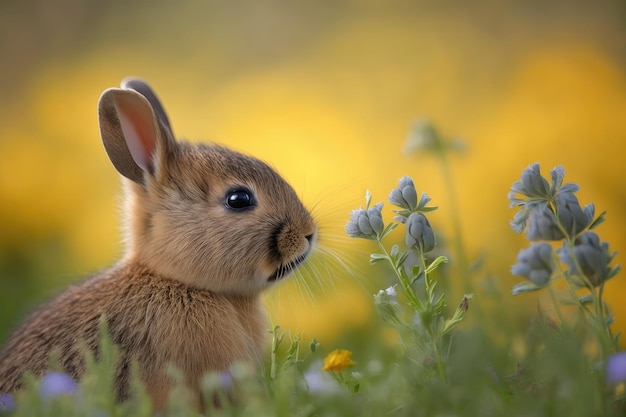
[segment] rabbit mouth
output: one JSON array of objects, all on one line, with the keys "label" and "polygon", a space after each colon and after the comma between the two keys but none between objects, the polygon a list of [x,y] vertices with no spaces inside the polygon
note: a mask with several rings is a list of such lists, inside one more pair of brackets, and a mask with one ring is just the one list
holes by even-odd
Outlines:
[{"label": "rabbit mouth", "polygon": [[297,267],[300,264],[308,257],[309,251],[301,255],[292,261],[286,264],[281,264],[272,275],[268,278],[268,282],[275,282],[280,280],[286,277],[292,273]]}]

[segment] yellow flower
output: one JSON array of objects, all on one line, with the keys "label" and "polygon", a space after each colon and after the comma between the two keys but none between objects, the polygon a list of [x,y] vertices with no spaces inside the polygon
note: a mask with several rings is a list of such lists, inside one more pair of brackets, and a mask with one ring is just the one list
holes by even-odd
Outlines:
[{"label": "yellow flower", "polygon": [[352,351],[341,349],[336,349],[327,355],[324,360],[324,364],[323,371],[340,371],[347,367],[353,366],[356,363],[351,360]]}]

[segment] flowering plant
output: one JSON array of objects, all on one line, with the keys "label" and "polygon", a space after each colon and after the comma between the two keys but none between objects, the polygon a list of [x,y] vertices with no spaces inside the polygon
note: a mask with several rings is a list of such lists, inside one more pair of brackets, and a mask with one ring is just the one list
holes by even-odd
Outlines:
[{"label": "flowering plant", "polygon": [[[350,237],[374,240],[381,251],[370,255],[370,264],[386,263],[391,267],[398,280],[398,284],[381,291],[374,296],[375,304],[383,319],[397,328],[401,337],[409,333],[418,348],[414,350],[411,346],[404,344],[404,354],[416,354],[415,361],[428,362],[427,358],[432,358],[439,377],[443,380],[447,379],[444,350],[444,343],[451,341],[443,337],[448,333],[462,320],[469,306],[470,293],[465,295],[452,317],[445,318],[446,301],[444,293],[437,290],[436,270],[440,264],[447,262],[447,258],[441,255],[431,259],[427,256],[435,249],[436,241],[435,234],[426,214],[435,211],[437,207],[427,205],[431,200],[425,192],[418,197],[412,178],[404,176],[400,179],[397,187],[390,192],[388,200],[398,208],[394,210],[396,223],[392,222],[385,225],[382,216],[383,203],[371,205],[372,197],[368,190],[365,198],[366,202],[365,207],[352,211],[345,230]],[[392,245],[389,250],[382,240],[396,229],[400,224],[405,227],[404,248],[397,244]],[[396,296],[396,285],[401,289],[413,319],[407,320],[401,316],[402,312]],[[417,262],[411,265],[408,261],[410,257]]]},{"label": "flowering plant", "polygon": [[[566,294],[568,302],[576,304],[595,331],[604,358],[617,349],[619,339],[611,334],[610,325],[613,321],[609,307],[603,299],[604,284],[619,272],[619,266],[609,266],[616,253],[609,252],[608,243],[600,241],[599,237],[593,230],[605,220],[605,212],[594,218],[595,208],[591,203],[582,208],[575,194],[578,190],[578,185],[564,182],[565,170],[559,166],[551,170],[551,183],[541,176],[539,164],[535,163],[522,172],[521,180],[514,183],[509,196],[511,207],[519,207],[510,226],[517,232],[526,231],[526,238],[532,242],[530,247],[519,252],[516,263],[511,269],[512,274],[525,277],[529,280],[516,285],[512,291],[514,295],[549,288],[560,324],[564,324],[560,306],[554,297],[553,281],[564,278],[567,290]],[[562,242],[562,246],[554,251],[551,242]],[[579,290],[586,291],[582,296]]]}]

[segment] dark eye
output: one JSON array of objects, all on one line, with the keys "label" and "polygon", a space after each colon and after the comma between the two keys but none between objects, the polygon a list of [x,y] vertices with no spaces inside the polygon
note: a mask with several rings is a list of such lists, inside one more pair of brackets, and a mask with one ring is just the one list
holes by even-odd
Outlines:
[{"label": "dark eye", "polygon": [[228,191],[226,195],[225,202],[226,207],[236,210],[244,210],[255,206],[255,202],[251,191],[245,188],[239,188]]}]

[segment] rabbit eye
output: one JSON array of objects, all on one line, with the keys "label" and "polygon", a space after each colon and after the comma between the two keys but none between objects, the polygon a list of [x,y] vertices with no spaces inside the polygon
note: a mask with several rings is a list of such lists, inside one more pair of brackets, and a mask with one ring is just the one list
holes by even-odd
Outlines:
[{"label": "rabbit eye", "polygon": [[245,188],[240,188],[231,190],[226,194],[225,203],[226,207],[236,210],[244,210],[255,206],[255,202],[251,191]]}]

